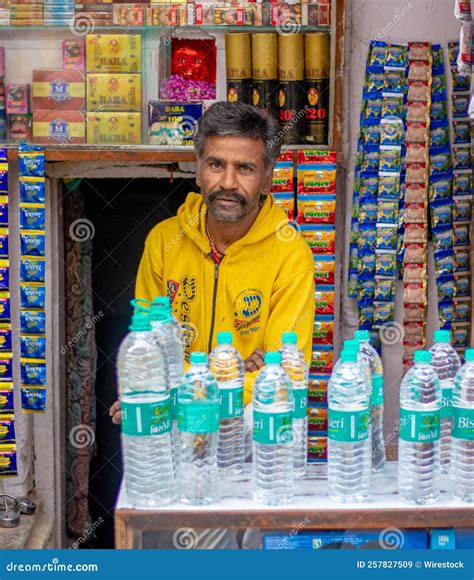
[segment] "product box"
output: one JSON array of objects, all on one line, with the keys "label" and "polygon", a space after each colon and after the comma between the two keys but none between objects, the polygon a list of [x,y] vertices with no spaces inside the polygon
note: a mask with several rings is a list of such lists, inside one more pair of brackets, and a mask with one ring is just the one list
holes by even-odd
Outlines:
[{"label": "product box", "polygon": [[85,78],[83,72],[74,70],[52,69],[33,69],[33,110],[40,110],[57,109],[78,111],[85,109]]},{"label": "product box", "polygon": [[307,195],[300,195],[297,200],[298,214],[298,222],[301,224],[335,224],[336,206],[336,199],[335,195],[323,195],[317,194],[315,195],[309,194]]},{"label": "product box", "polygon": [[143,4],[138,4],[129,3],[125,4],[114,4],[113,9],[113,24],[120,26],[143,26],[145,21],[145,8]]},{"label": "product box", "polygon": [[393,531],[389,528],[384,530],[359,530],[353,529],[345,531],[326,531],[306,533],[293,535],[286,533],[264,533],[263,538],[263,549],[270,549],[369,549],[429,549],[428,531],[423,529],[406,529]]},{"label": "product box", "polygon": [[141,111],[141,75],[137,74],[89,73],[87,77],[86,94],[88,111]]},{"label": "product box", "polygon": [[56,144],[61,143],[80,144],[85,143],[85,115],[83,111],[55,110],[42,111],[36,109],[33,113],[33,142],[44,144]]},{"label": "product box", "polygon": [[7,114],[28,114],[30,111],[29,102],[30,92],[30,88],[28,84],[6,84],[6,110]]},{"label": "product box", "polygon": [[136,73],[141,72],[142,65],[141,44],[141,36],[137,34],[89,34],[86,38],[86,68],[88,72],[111,72]]},{"label": "product box", "polygon": [[301,4],[277,3],[271,4],[271,25],[283,28],[285,32],[285,26],[288,32],[298,32],[297,28],[302,22]]},{"label": "product box", "polygon": [[151,144],[160,145],[178,145],[191,146],[193,143],[193,138],[197,128],[197,123],[202,114],[202,103],[193,103],[191,104],[173,101],[152,101],[148,103],[149,140]]},{"label": "product box", "polygon": [[136,144],[141,144],[141,113],[106,112],[100,113],[87,113],[87,144],[94,144],[113,145]]},{"label": "product box", "polygon": [[322,225],[304,224],[299,227],[301,236],[307,243],[314,254],[334,255],[335,251],[335,230],[333,225]]},{"label": "product box", "polygon": [[294,192],[294,168],[292,162],[278,162],[275,166],[273,171],[272,182],[272,192]]},{"label": "product box", "polygon": [[272,193],[274,199],[278,206],[282,208],[285,213],[291,222],[294,218],[294,196],[292,192],[280,192],[276,193]]},{"label": "product box", "polygon": [[168,3],[160,6],[150,6],[146,8],[145,17],[146,26],[184,26],[188,24],[187,17],[187,8],[186,4],[173,3],[173,4]]},{"label": "product box", "polygon": [[4,47],[0,47],[0,78],[3,78],[5,75],[5,49]]},{"label": "product box", "polygon": [[79,38],[72,40],[64,40],[62,44],[63,58],[63,68],[67,70],[77,70],[84,71],[85,67],[85,45],[84,40]]},{"label": "product box", "polygon": [[24,140],[31,141],[32,135],[32,120],[30,114],[20,114],[18,115],[10,115],[8,120],[9,124],[9,135],[11,140],[15,142],[19,142]]}]

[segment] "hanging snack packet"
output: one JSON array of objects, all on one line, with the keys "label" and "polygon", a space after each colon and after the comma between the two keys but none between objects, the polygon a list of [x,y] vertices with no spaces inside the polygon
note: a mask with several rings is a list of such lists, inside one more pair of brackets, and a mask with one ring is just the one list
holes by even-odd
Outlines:
[{"label": "hanging snack packet", "polygon": [[388,199],[394,199],[398,200],[400,196],[400,174],[396,173],[386,172],[380,172],[378,182],[378,190],[379,196]]},{"label": "hanging snack packet", "polygon": [[389,146],[385,145],[380,147],[379,171],[384,172],[400,172],[401,166],[401,148],[397,146]]},{"label": "hanging snack packet", "polygon": [[469,246],[469,239],[470,223],[455,222],[453,225],[454,243],[454,247],[460,247]]},{"label": "hanging snack packet", "polygon": [[8,197],[6,196],[0,196],[0,226],[8,226]]},{"label": "hanging snack packet", "polygon": [[463,172],[455,172],[453,178],[453,195],[470,195],[472,188],[472,175],[471,171],[465,171]]},{"label": "hanging snack packet", "polygon": [[20,228],[27,230],[38,230],[45,231],[45,208],[43,204],[31,203],[20,203]]},{"label": "hanging snack packet", "polygon": [[394,302],[374,302],[374,317],[373,326],[378,327],[383,326],[392,321],[394,317]]},{"label": "hanging snack packet", "polygon": [[405,68],[408,62],[407,55],[407,46],[402,45],[391,44],[387,46],[386,53],[385,66],[390,67]]},{"label": "hanging snack packet", "polygon": [[413,61],[431,61],[431,47],[430,43],[426,42],[410,42],[408,45],[408,56],[411,66]]},{"label": "hanging snack packet", "polygon": [[470,147],[462,146],[453,146],[453,164],[454,170],[470,170],[472,166],[471,157]]},{"label": "hanging snack packet", "polygon": [[454,273],[469,272],[470,268],[470,258],[468,249],[456,249],[454,253]]},{"label": "hanging snack packet", "polygon": [[20,202],[25,203],[45,203],[45,182],[44,178],[40,177],[24,177],[20,176]]},{"label": "hanging snack packet", "polygon": [[327,284],[334,285],[335,281],[335,256],[322,256],[314,255],[314,280],[316,285],[321,284]]},{"label": "hanging snack packet", "polygon": [[453,132],[453,140],[454,144],[470,144],[470,124],[469,120],[456,120],[452,122]]},{"label": "hanging snack packet", "polygon": [[406,204],[414,203],[415,204],[422,204],[426,203],[428,197],[427,193],[427,189],[425,185],[419,184],[410,183],[405,185],[405,193],[404,198]]},{"label": "hanging snack packet", "polygon": [[382,119],[388,116],[403,117],[403,94],[395,93],[382,93]]},{"label": "hanging snack packet", "polygon": [[471,202],[469,197],[454,196],[453,217],[453,222],[471,222]]},{"label": "hanging snack packet", "polygon": [[0,351],[12,351],[12,332],[10,324],[0,324]]},{"label": "hanging snack packet", "polygon": [[30,283],[20,283],[20,304],[21,308],[32,309],[45,309],[45,297],[46,293],[44,284]]},{"label": "hanging snack packet", "polygon": [[0,359],[0,382],[9,382],[13,381],[12,360],[12,353],[6,352],[2,352]]},{"label": "hanging snack packet", "polygon": [[331,375],[310,374],[308,380],[308,403],[327,403],[327,389],[330,376]]},{"label": "hanging snack packet", "polygon": [[393,302],[395,297],[395,279],[376,277],[375,280],[375,286],[374,297],[375,301],[384,302]]},{"label": "hanging snack packet", "polygon": [[19,165],[19,174],[22,176],[43,177],[45,172],[45,160],[44,151],[41,147],[37,147],[21,143],[19,147],[18,161]]},{"label": "hanging snack packet", "polygon": [[372,303],[374,298],[375,288],[375,281],[372,277],[371,279],[362,280],[359,287],[358,300],[358,305],[367,305]]},{"label": "hanging snack packet", "polygon": [[0,228],[0,258],[7,258],[8,256],[8,248],[9,232],[8,228]]},{"label": "hanging snack packet", "polygon": [[435,178],[430,180],[429,187],[429,197],[431,202],[446,201],[450,200],[452,196],[452,182],[450,178]]},{"label": "hanging snack packet", "polygon": [[315,293],[315,315],[334,315],[335,294],[334,289],[330,286],[317,286]]},{"label": "hanging snack packet", "polygon": [[44,232],[38,231],[20,231],[20,251],[23,256],[45,256],[45,236]]},{"label": "hanging snack packet", "polygon": [[20,332],[23,334],[36,334],[45,335],[46,331],[45,318],[45,311],[31,311],[21,310],[20,313]]},{"label": "hanging snack packet", "polygon": [[401,145],[404,133],[404,129],[403,122],[401,119],[394,117],[386,117],[381,121],[380,126],[379,134],[380,140],[380,145]]},{"label": "hanging snack packet", "polygon": [[20,257],[20,282],[45,282],[45,274],[46,270],[45,265],[45,261],[43,258],[33,257]]}]

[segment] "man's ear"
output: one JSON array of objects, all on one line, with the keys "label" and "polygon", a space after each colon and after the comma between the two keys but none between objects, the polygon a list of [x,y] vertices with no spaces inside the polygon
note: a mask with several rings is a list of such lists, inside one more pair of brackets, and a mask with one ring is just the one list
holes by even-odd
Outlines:
[{"label": "man's ear", "polygon": [[198,161],[196,164],[195,176],[196,178],[196,183],[199,188],[201,187],[201,169],[200,164]]},{"label": "man's ear", "polygon": [[262,193],[263,195],[267,195],[270,193],[272,185],[273,175],[273,167],[270,167],[265,175],[262,189]]}]

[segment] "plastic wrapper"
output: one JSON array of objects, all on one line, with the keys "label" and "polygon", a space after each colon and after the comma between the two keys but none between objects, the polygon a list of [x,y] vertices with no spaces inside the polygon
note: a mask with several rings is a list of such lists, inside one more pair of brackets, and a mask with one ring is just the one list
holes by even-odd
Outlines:
[{"label": "plastic wrapper", "polygon": [[375,283],[374,300],[380,302],[393,302],[395,297],[395,281],[394,279],[375,277]]},{"label": "plastic wrapper", "polygon": [[0,383],[0,415],[12,414],[14,410],[13,397],[13,383]]},{"label": "plastic wrapper", "polygon": [[405,249],[404,260],[405,266],[412,264],[426,264],[426,245],[419,243],[417,244],[406,244]]},{"label": "plastic wrapper", "polygon": [[371,252],[360,255],[358,266],[358,277],[359,281],[374,277],[375,273],[375,263],[376,261],[375,254]]},{"label": "plastic wrapper", "polygon": [[381,146],[380,149],[379,167],[379,171],[386,172],[399,172],[401,167],[401,148],[396,146]]},{"label": "plastic wrapper", "polygon": [[15,435],[15,423],[13,414],[8,415],[0,415],[0,443],[14,443],[16,438]]},{"label": "plastic wrapper", "polygon": [[0,196],[0,225],[3,226],[8,226],[8,197],[6,196]]},{"label": "plastic wrapper", "polygon": [[452,223],[452,201],[444,200],[440,200],[431,203],[430,209],[431,217],[432,230],[435,231],[439,230],[440,228],[444,228],[449,227]]},{"label": "plastic wrapper", "polygon": [[20,231],[20,249],[22,256],[45,256],[45,236],[44,232],[38,231]]},{"label": "plastic wrapper", "polygon": [[377,241],[377,229],[375,224],[359,224],[358,247],[359,251],[362,253],[372,252],[375,249]]},{"label": "plastic wrapper", "polygon": [[380,149],[379,146],[372,145],[364,148],[364,152],[363,157],[361,164],[361,172],[377,172],[379,169]]},{"label": "plastic wrapper", "polygon": [[0,259],[0,291],[3,290],[8,290],[9,288],[9,260],[4,259]]},{"label": "plastic wrapper", "polygon": [[379,184],[376,173],[373,175],[364,175],[360,177],[360,184],[359,197],[361,198],[368,197],[375,198],[379,191]]},{"label": "plastic wrapper", "polygon": [[457,196],[454,197],[453,216],[453,222],[465,222],[469,223],[471,220],[471,202],[470,197],[462,197]]},{"label": "plastic wrapper", "polygon": [[308,165],[298,166],[297,174],[298,190],[297,188],[298,194],[309,193],[335,194],[336,190],[336,166],[329,164],[326,165],[322,164],[320,165]]},{"label": "plastic wrapper", "polygon": [[431,104],[430,113],[430,117],[431,121],[439,121],[445,119],[447,116],[447,106],[445,100],[433,100]]},{"label": "plastic wrapper", "polygon": [[400,196],[400,174],[395,173],[380,172],[379,175],[378,186],[378,190],[379,196],[388,199],[394,199],[398,200]]},{"label": "plastic wrapper", "polygon": [[359,224],[375,224],[377,221],[377,203],[376,198],[370,201],[366,201],[359,209]]},{"label": "plastic wrapper", "polygon": [[298,197],[298,223],[321,224],[335,224],[336,200],[335,196],[311,195]]},{"label": "plastic wrapper", "polygon": [[441,252],[434,255],[435,263],[436,279],[443,279],[453,274],[453,255],[449,252]]},{"label": "plastic wrapper", "polygon": [[335,281],[335,256],[320,256],[314,255],[314,280],[316,285],[321,284],[327,284],[334,285]]},{"label": "plastic wrapper", "polygon": [[382,109],[383,99],[380,97],[370,97],[366,99],[366,100],[364,117],[368,120],[380,120],[382,113]]},{"label": "plastic wrapper", "polygon": [[20,349],[21,357],[27,359],[45,359],[46,355],[46,337],[42,336],[28,335],[20,335]]},{"label": "plastic wrapper", "polygon": [[45,203],[45,181],[43,177],[20,177],[20,202],[29,203]]},{"label": "plastic wrapper", "polygon": [[421,163],[411,163],[407,164],[406,171],[406,183],[414,184],[418,183],[424,185],[427,181],[427,168],[425,164]]},{"label": "plastic wrapper", "polygon": [[328,428],[328,409],[325,405],[321,407],[308,407],[308,432],[312,433],[317,432],[322,432],[326,433]]},{"label": "plastic wrapper", "polygon": [[384,88],[384,71],[383,67],[377,66],[371,66],[367,68],[366,79],[366,83],[365,85],[369,93],[373,93],[382,92]]},{"label": "plastic wrapper", "polygon": [[20,144],[18,158],[20,176],[42,177],[44,176],[45,166],[45,158],[43,149],[35,146]]},{"label": "plastic wrapper", "polygon": [[398,118],[385,117],[380,124],[380,145],[401,145],[402,143],[404,132],[404,128],[402,120]]},{"label": "plastic wrapper", "polygon": [[407,47],[403,45],[389,44],[386,51],[386,56],[385,65],[388,67],[398,67],[403,69],[407,66],[408,62],[407,53]]},{"label": "plastic wrapper", "polygon": [[405,215],[404,220],[405,224],[425,224],[427,220],[427,211],[426,207],[424,203],[418,204],[405,204]]},{"label": "plastic wrapper", "polygon": [[12,360],[12,353],[2,352],[0,359],[0,382],[9,382],[13,381]]},{"label": "plastic wrapper", "polygon": [[412,144],[416,143],[419,144],[427,144],[429,136],[426,122],[411,122],[413,121],[407,123],[406,138],[406,144]]},{"label": "plastic wrapper", "polygon": [[452,196],[452,183],[451,179],[447,178],[440,178],[430,181],[429,186],[429,197],[431,202],[445,202],[450,200]]},{"label": "plastic wrapper", "polygon": [[20,227],[25,230],[45,230],[45,208],[43,204],[24,203],[20,203]]},{"label": "plastic wrapper", "polygon": [[311,373],[320,374],[326,374],[332,372],[334,356],[333,352],[332,347],[326,347],[322,344],[321,346],[313,347],[311,358],[310,371]]},{"label": "plastic wrapper", "polygon": [[21,375],[21,381],[23,385],[27,385],[46,386],[46,364],[45,360],[35,359],[21,359],[20,367]]},{"label": "plastic wrapper", "polygon": [[438,281],[437,285],[438,295],[438,303],[447,302],[452,302],[454,297],[454,278],[450,278],[442,281]]},{"label": "plastic wrapper", "polygon": [[308,380],[308,403],[327,403],[327,389],[330,375],[318,374],[310,374]]},{"label": "plastic wrapper", "polygon": [[9,292],[3,291],[0,294],[0,323],[4,323],[11,320],[10,296]]},{"label": "plastic wrapper", "polygon": [[408,94],[408,101],[415,102],[426,102],[429,100],[431,91],[430,90],[430,85],[428,81],[409,81]]},{"label": "plastic wrapper", "polygon": [[317,344],[332,345],[334,338],[334,320],[330,317],[324,316],[326,317],[320,317],[320,319],[315,320],[313,327],[313,337],[312,335],[313,344]]},{"label": "plastic wrapper", "polygon": [[470,0],[455,0],[455,8],[454,13],[455,17],[459,20],[466,21],[472,21],[471,4]]},{"label": "plastic wrapper", "polygon": [[422,204],[426,203],[427,199],[427,189],[425,185],[419,184],[406,184],[405,188],[405,192],[404,199],[406,204]]},{"label": "plastic wrapper", "polygon": [[[297,160],[298,166],[308,164],[310,165],[315,164],[335,164],[337,156],[335,151],[320,150],[314,149],[298,149],[298,155]],[[289,158],[285,158],[284,161],[293,161],[293,157]],[[288,151],[284,154],[293,153],[290,151]]]},{"label": "plastic wrapper", "polygon": [[398,224],[398,201],[379,199],[377,206],[377,223],[382,224]]},{"label": "plastic wrapper", "polygon": [[456,197],[456,195],[470,195],[472,188],[472,171],[465,171],[463,172],[455,172],[453,178],[453,193]]},{"label": "plastic wrapper", "polygon": [[429,120],[429,107],[427,102],[408,102],[407,108],[406,119],[407,122],[418,122],[427,123]]},{"label": "plastic wrapper", "polygon": [[383,66],[385,63],[387,51],[387,47],[386,43],[378,41],[371,41],[371,43],[368,61],[368,66]]},{"label": "plastic wrapper", "polygon": [[377,249],[390,250],[396,250],[397,248],[398,225],[382,224],[377,224],[377,232],[376,245]]},{"label": "plastic wrapper", "polygon": [[7,258],[8,256],[9,239],[9,235],[8,228],[0,228],[0,258]]},{"label": "plastic wrapper", "polygon": [[439,318],[440,324],[441,329],[449,329],[451,328],[454,315],[454,305],[451,303],[446,303],[442,304],[439,304],[438,309]]},{"label": "plastic wrapper", "polygon": [[10,324],[0,324],[0,352],[11,351],[12,349],[12,332]]},{"label": "plastic wrapper", "polygon": [[405,70],[393,67],[384,67],[385,74],[383,88],[383,92],[394,93],[403,93],[404,89],[405,81]]},{"label": "plastic wrapper", "polygon": [[453,231],[450,227],[449,229],[438,231],[436,235],[433,240],[434,252],[447,251],[452,251],[454,246],[454,240]]},{"label": "plastic wrapper", "polygon": [[335,303],[335,295],[334,288],[327,286],[317,286],[315,293],[315,315],[333,315],[335,311],[334,305]]},{"label": "plastic wrapper", "polygon": [[470,268],[470,258],[468,249],[456,249],[454,253],[454,273],[469,272]]},{"label": "plastic wrapper", "polygon": [[429,61],[431,58],[431,47],[430,43],[426,42],[410,42],[408,46],[408,56],[411,66],[413,61]]},{"label": "plastic wrapper", "polygon": [[272,183],[272,192],[289,192],[293,193],[294,189],[293,181],[294,175],[293,163],[280,162],[275,165],[273,172]]},{"label": "plastic wrapper", "polygon": [[426,308],[421,304],[404,304],[404,323],[419,322],[424,322],[426,318]]},{"label": "plastic wrapper", "polygon": [[21,308],[26,309],[36,309],[40,310],[45,308],[45,299],[46,293],[44,284],[36,283],[20,283],[20,304]]},{"label": "plastic wrapper", "polygon": [[470,96],[468,92],[464,93],[453,93],[452,98],[452,114],[453,118],[466,118],[468,115],[468,111]]},{"label": "plastic wrapper", "polygon": [[452,337],[452,343],[453,347],[466,347],[469,345],[470,329],[470,323],[459,323],[457,324],[453,324]]},{"label": "plastic wrapper", "polygon": [[454,303],[453,318],[453,322],[457,324],[458,323],[467,323],[470,321],[471,303],[470,301],[459,301],[455,300]]},{"label": "plastic wrapper", "polygon": [[304,224],[300,226],[300,233],[302,237],[307,243],[314,254],[334,255],[335,251],[335,229],[331,226],[323,226],[325,225],[316,226],[309,224]]},{"label": "plastic wrapper", "polygon": [[404,283],[404,304],[420,304],[424,306],[426,303],[426,288],[425,284],[421,283]]},{"label": "plastic wrapper", "polygon": [[457,92],[470,91],[470,76],[466,75],[462,75],[458,74],[457,69],[452,69],[453,75],[453,91]]},{"label": "plastic wrapper", "polygon": [[471,22],[464,21],[461,28],[459,52],[457,60],[457,65],[459,74],[468,75],[472,75],[472,44],[473,28]]},{"label": "plastic wrapper", "polygon": [[45,282],[45,277],[46,267],[44,258],[33,257],[20,257],[20,282]]},{"label": "plastic wrapper", "polygon": [[307,441],[308,457],[308,463],[314,463],[327,462],[328,455],[327,450],[328,443],[327,442],[327,437],[318,436],[318,437],[313,436],[309,436]]},{"label": "plastic wrapper", "polygon": [[446,94],[446,83],[445,78],[443,73],[442,75],[438,75],[433,77],[432,79],[431,92],[433,95],[441,95],[445,96]]},{"label": "plastic wrapper", "polygon": [[32,387],[24,386],[21,390],[21,396],[22,412],[46,412],[46,389],[42,387]]},{"label": "plastic wrapper", "polygon": [[455,248],[460,247],[465,247],[469,246],[469,242],[470,224],[468,223],[456,222],[453,224],[454,246]]},{"label": "plastic wrapper", "polygon": [[425,327],[424,323],[414,322],[410,322],[408,323],[404,323],[404,343],[415,343],[417,344],[424,341],[425,333]]},{"label": "plastic wrapper", "polygon": [[430,134],[429,143],[430,147],[445,147],[449,145],[449,130],[447,122],[434,122],[430,124]]},{"label": "plastic wrapper", "polygon": [[380,276],[395,277],[397,264],[396,263],[396,252],[385,251],[381,250],[382,251],[377,250],[375,257],[375,275]]},{"label": "plastic wrapper", "polygon": [[431,67],[429,62],[418,61],[410,62],[410,66],[408,74],[408,79],[411,81],[428,81],[431,77]]},{"label": "plastic wrapper", "polygon": [[361,127],[361,134],[364,144],[368,144],[375,145],[379,144],[381,135],[381,128],[375,121],[370,124],[366,124]]},{"label": "plastic wrapper", "polygon": [[370,304],[373,302],[375,293],[375,278],[369,278],[360,282],[358,296],[358,301],[359,305],[362,304]]},{"label": "plastic wrapper", "polygon": [[405,263],[403,273],[403,282],[410,284],[418,284],[426,282],[426,265],[422,263]]},{"label": "plastic wrapper", "polygon": [[45,325],[45,311],[34,311],[20,310],[20,332],[23,334],[36,334],[45,335],[46,330]]},{"label": "plastic wrapper", "polygon": [[471,152],[469,146],[454,146],[452,154],[453,154],[453,166],[454,170],[470,170],[472,166],[471,157]]},{"label": "plastic wrapper", "polygon": [[389,116],[402,117],[403,113],[403,94],[386,93],[382,93],[382,118]]},{"label": "plastic wrapper", "polygon": [[383,326],[392,321],[394,317],[394,302],[374,302],[374,313],[373,326],[376,327]]},{"label": "plastic wrapper", "polygon": [[470,275],[466,274],[454,274],[455,286],[455,290],[454,294],[456,298],[470,298],[470,285],[471,287],[470,279]]},{"label": "plastic wrapper", "polygon": [[374,308],[373,304],[369,305],[363,306],[359,308],[359,328],[364,330],[368,330],[372,328],[374,321]]},{"label": "plastic wrapper", "polygon": [[453,144],[470,144],[470,123],[467,119],[465,120],[456,120],[452,122],[453,130]]}]

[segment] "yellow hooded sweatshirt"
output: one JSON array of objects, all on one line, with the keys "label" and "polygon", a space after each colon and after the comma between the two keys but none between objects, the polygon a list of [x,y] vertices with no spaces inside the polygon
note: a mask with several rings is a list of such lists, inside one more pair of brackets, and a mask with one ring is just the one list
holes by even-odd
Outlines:
[{"label": "yellow hooded sweatshirt", "polygon": [[[255,349],[261,348],[268,352],[280,349],[282,332],[293,330],[298,333],[300,347],[310,363],[314,312],[313,258],[310,249],[295,229],[290,226],[285,213],[275,202],[272,196],[268,195],[254,223],[246,235],[229,246],[220,264],[216,266],[210,255],[210,247],[205,228],[207,208],[200,194],[189,193],[185,202],[179,209],[177,216],[163,221],[154,227],[147,238],[136,281],[136,297],[151,300],[160,295],[168,295],[171,300],[174,314],[183,325],[186,343],[186,355],[193,351],[210,352],[216,344],[218,331],[232,331],[234,345],[244,359],[250,356]],[[244,404],[251,401],[254,372],[246,374]]]}]

